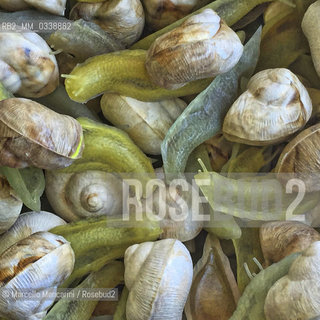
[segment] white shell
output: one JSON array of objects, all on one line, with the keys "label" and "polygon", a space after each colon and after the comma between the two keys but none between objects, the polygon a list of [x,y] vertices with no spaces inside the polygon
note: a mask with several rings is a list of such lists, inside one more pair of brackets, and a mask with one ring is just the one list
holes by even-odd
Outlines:
[{"label": "white shell", "polygon": [[46,194],[50,204],[54,210],[54,212],[67,221],[73,221],[89,217],[104,215],[118,215],[122,214],[122,181],[114,175],[103,171],[87,170],[87,171],[76,173],[65,173],[53,171],[46,171]]},{"label": "white shell", "polygon": [[0,234],[1,234],[8,230],[15,222],[19,216],[23,205],[22,201],[15,196],[13,190],[9,185],[7,181],[4,177],[0,176]]},{"label": "white shell", "polygon": [[66,224],[64,220],[52,213],[44,211],[37,212],[31,211],[32,212],[27,212],[20,215],[17,220],[14,224],[7,232],[0,236],[0,254],[2,253],[12,245],[21,240],[28,237],[32,234],[37,232],[41,232],[48,231],[54,227]]},{"label": "white shell", "polygon": [[[32,235],[27,238],[22,240],[4,252],[0,257],[0,316],[16,320],[37,319],[43,319],[47,311],[55,300],[54,295],[46,296],[49,293],[53,294],[57,288],[72,272],[74,265],[74,254],[70,245],[63,237],[46,232],[40,232]],[[14,295],[25,291],[29,293],[35,292],[40,295],[41,299],[30,299]]]},{"label": "white shell", "polygon": [[125,283],[129,291],[129,294],[126,307],[126,314],[127,320],[177,320],[181,319],[184,306],[192,283],[193,269],[192,261],[189,253],[185,246],[178,240],[168,239],[155,242],[147,242],[140,244],[133,245],[126,250],[124,259],[125,267]]},{"label": "white shell", "polygon": [[306,320],[311,319],[320,315],[320,272],[319,268],[320,264],[320,241],[318,241],[313,243],[310,247],[303,252],[301,256],[296,259],[291,266],[287,275],[278,280],[271,288],[267,295],[264,308],[266,317],[267,320],[298,320],[296,319]]},{"label": "white shell", "polygon": [[180,115],[187,105],[182,99],[176,99],[166,100],[155,102],[143,102],[132,98],[110,93],[103,94],[101,101],[101,108],[105,118],[117,127],[127,132],[131,138],[146,154],[157,155],[161,154],[161,144],[166,134],[171,126]]},{"label": "white shell", "polygon": [[[45,40],[35,33],[20,33],[14,32],[10,33],[0,32],[0,45],[1,49],[0,54],[0,61],[2,61],[0,67],[8,69],[7,65],[11,67],[10,72],[4,82],[4,86],[8,85],[7,89],[24,97],[40,97],[48,94],[54,91],[57,87],[59,83],[59,74],[57,62],[55,56],[51,54],[51,50],[45,41]],[[19,75],[19,80],[17,79],[17,75]]]},{"label": "white shell", "polygon": [[57,15],[62,15],[63,17],[66,6],[66,0],[0,0],[0,7],[1,7],[6,10],[11,11],[18,11],[26,9],[30,7],[30,6],[38,9],[44,11]]},{"label": "white shell", "polygon": [[223,129],[223,133],[228,140],[257,146],[278,143],[285,140],[292,134],[304,127],[311,116],[312,110],[312,102],[306,89],[295,75],[289,69],[282,68],[264,70],[254,75],[250,80],[247,86],[247,90],[236,100],[229,110],[224,120]]},{"label": "white shell", "polygon": [[97,24],[115,39],[125,46],[128,47],[137,41],[141,36],[144,26],[145,20],[143,7],[140,0],[108,0],[108,1],[92,3],[80,2],[74,6],[70,14],[71,19],[76,20],[81,18],[88,21],[91,21]]}]

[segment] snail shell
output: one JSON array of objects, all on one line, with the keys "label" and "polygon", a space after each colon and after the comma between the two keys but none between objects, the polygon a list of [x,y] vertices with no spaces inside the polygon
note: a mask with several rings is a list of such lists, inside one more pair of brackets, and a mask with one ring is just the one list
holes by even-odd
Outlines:
[{"label": "snail shell", "polygon": [[298,78],[289,69],[282,68],[264,70],[254,75],[248,83],[247,89],[234,103],[229,110],[224,120],[223,129],[224,136],[231,141],[259,146],[282,142],[305,125],[311,116],[312,110],[312,103],[307,91]]},{"label": "snail shell", "polygon": [[23,239],[28,237],[32,234],[40,232],[48,231],[54,227],[66,224],[64,220],[52,213],[44,211],[37,212],[31,211],[32,212],[27,212],[20,215],[12,227],[6,232],[0,236],[0,254],[6,250],[15,243]]},{"label": "snail shell", "polygon": [[[20,95],[26,97],[41,97],[51,93],[56,89],[59,83],[59,74],[57,62],[55,56],[51,54],[51,50],[45,41],[45,40],[35,33],[14,33],[16,32],[8,33],[0,32],[0,45],[1,49],[0,54],[0,61],[2,61],[2,68],[8,69],[7,64],[10,68],[8,72],[11,77],[10,82],[7,88],[9,91],[11,89],[14,94],[16,92]],[[3,83],[6,86],[8,80]],[[18,74],[19,79],[16,78]]]},{"label": "snail shell", "polygon": [[159,30],[176,21],[182,18],[194,10],[192,9],[202,0],[142,0],[145,9],[146,19],[148,26],[155,30]]},{"label": "snail shell", "polygon": [[51,169],[62,168],[68,166],[76,159],[81,157],[83,146],[83,135],[81,125],[73,118],[65,115],[61,115],[31,100],[20,98],[10,98],[0,102],[0,164],[6,166],[18,168],[22,168],[30,166],[46,169]]},{"label": "snail shell", "polygon": [[77,173],[66,173],[51,171],[46,171],[46,194],[50,204],[56,213],[64,219],[68,221],[73,221],[88,217],[104,215],[118,215],[122,213],[122,181],[114,175],[103,171],[92,170],[89,170]]},{"label": "snail shell", "polygon": [[185,108],[187,103],[180,99],[165,100],[157,102],[144,102],[131,98],[115,94],[105,93],[101,100],[101,107],[104,117],[117,127],[126,131],[131,138],[145,153],[153,155],[161,154],[161,144],[165,136],[169,129]]},{"label": "snail shell", "polygon": [[266,266],[268,266],[279,261],[285,257],[295,252],[300,252],[308,248],[314,241],[320,241],[320,234],[316,230],[309,226],[299,222],[293,221],[276,221],[274,222],[270,222],[263,224],[260,228],[260,242]]},{"label": "snail shell", "polygon": [[0,234],[1,234],[8,230],[15,222],[19,216],[23,205],[22,201],[14,196],[14,193],[7,180],[2,176],[0,176]]},{"label": "snail shell", "polygon": [[30,6],[39,9],[39,10],[48,12],[57,15],[62,15],[63,17],[66,6],[66,0],[0,0],[0,7],[8,11],[18,11],[28,9]]},{"label": "snail shell", "polygon": [[307,192],[320,191],[320,181],[319,177],[320,171],[320,123],[317,124],[306,129],[289,142],[283,150],[278,160],[275,170],[278,179],[286,186],[287,181],[294,177],[301,180],[304,184]]},{"label": "snail shell", "polygon": [[320,240],[312,244],[292,264],[287,275],[278,280],[271,288],[268,293],[265,302],[264,309],[267,320],[282,320],[311,319],[320,315],[320,289],[319,285],[320,277],[319,267],[320,263]]},{"label": "snail shell", "polygon": [[167,239],[154,242],[147,242],[140,244],[133,245],[126,250],[124,259],[125,267],[125,284],[129,291],[129,294],[126,307],[126,316],[128,320],[178,320],[182,318],[182,314],[192,282],[193,268],[191,257],[187,249],[180,241],[171,239]]},{"label": "snail shell", "polygon": [[108,0],[108,1],[92,3],[78,2],[73,8],[70,13],[70,19],[74,20],[83,19],[87,21],[91,21],[97,24],[109,34],[113,36],[117,41],[121,42],[124,46],[128,47],[137,41],[141,36],[144,26],[145,20],[143,7],[140,0]]},{"label": "snail shell", "polygon": [[169,89],[176,89],[181,87],[187,83],[194,80],[212,77],[226,72],[236,65],[240,58],[243,52],[243,45],[235,32],[225,24],[213,10],[209,9],[205,9],[201,13],[191,16],[178,27],[156,39],[147,52],[146,67],[148,73],[151,79],[156,85]]},{"label": "snail shell", "polygon": [[[53,303],[55,299],[54,294],[57,288],[72,272],[74,265],[74,254],[70,245],[63,237],[46,232],[38,232],[16,243],[0,255],[0,315],[10,319],[19,320],[31,319],[35,320],[44,318],[46,312]],[[40,295],[41,299],[27,299],[16,294],[27,291],[29,293],[36,293]]]}]

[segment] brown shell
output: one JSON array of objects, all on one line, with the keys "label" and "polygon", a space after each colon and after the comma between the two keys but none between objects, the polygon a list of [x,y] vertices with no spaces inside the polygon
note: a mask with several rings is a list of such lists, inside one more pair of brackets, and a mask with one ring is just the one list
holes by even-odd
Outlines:
[{"label": "brown shell", "polygon": [[[29,166],[33,166],[45,169],[53,169],[62,168],[70,165],[76,159],[80,158],[84,146],[82,142],[83,138],[82,127],[74,118],[64,115],[59,114],[38,103],[27,99],[19,98],[10,98],[0,102],[0,164],[6,166],[20,168]],[[77,151],[77,157],[73,156]]]},{"label": "brown shell", "polygon": [[277,174],[277,178],[285,185],[289,179],[294,178],[301,179],[305,184],[307,192],[320,191],[320,181],[319,177],[320,173],[320,123],[315,125],[304,130],[291,141],[286,146],[282,152],[276,166],[275,171]]},{"label": "brown shell", "polygon": [[313,228],[305,224],[295,221],[276,221],[263,224],[260,229],[260,239],[261,247],[265,261],[266,266],[268,266],[279,261],[285,257],[295,252],[300,252],[306,249],[314,242],[320,240],[320,234]]},{"label": "brown shell", "polygon": [[243,47],[241,42],[236,33],[226,25],[214,11],[210,9],[206,9],[200,13],[189,18],[178,27],[156,39],[147,52],[146,68],[152,81],[159,86],[169,89],[175,89],[181,87],[188,82],[199,79],[208,78],[229,71],[239,60],[243,51]]}]

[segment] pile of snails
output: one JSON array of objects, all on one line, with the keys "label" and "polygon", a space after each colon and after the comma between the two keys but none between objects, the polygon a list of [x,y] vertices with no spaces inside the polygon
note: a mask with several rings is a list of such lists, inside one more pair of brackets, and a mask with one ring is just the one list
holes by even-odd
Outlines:
[{"label": "pile of snails", "polygon": [[[53,30],[0,30],[0,313],[0,320],[47,319],[69,319],[94,320],[96,316],[112,315],[114,320],[229,320],[253,319],[270,320],[312,319],[320,316],[320,269],[320,196],[320,101],[319,42],[320,0],[271,2],[264,0],[235,1],[187,0],[103,0],[97,1],[67,0],[0,0],[0,29],[7,19],[17,26],[24,19],[36,19],[52,22]],[[81,300],[57,296],[60,290],[106,290],[112,286],[119,294],[117,301]],[[284,207],[247,209],[248,202],[278,192],[289,204],[285,217],[280,214]],[[303,41],[282,49],[281,41],[270,45],[269,39],[281,35],[283,43],[288,40],[287,29]],[[252,181],[268,183],[270,189],[246,188]],[[240,199],[247,203],[241,208]],[[279,53],[279,62],[273,57]]]}]

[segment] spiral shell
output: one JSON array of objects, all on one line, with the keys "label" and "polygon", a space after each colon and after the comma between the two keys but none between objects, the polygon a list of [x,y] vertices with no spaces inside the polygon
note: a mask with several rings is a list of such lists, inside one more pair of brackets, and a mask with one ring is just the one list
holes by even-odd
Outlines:
[{"label": "spiral shell", "polygon": [[141,37],[145,22],[144,11],[140,0],[106,0],[108,1],[91,3],[81,2],[77,3],[70,12],[70,18],[74,20],[83,19],[87,21],[91,21],[97,24],[115,39],[125,46],[128,47],[137,41]]},{"label": "spiral shell", "polygon": [[41,97],[49,94],[55,90],[59,83],[59,72],[57,62],[55,56],[51,54],[51,50],[45,41],[37,33],[19,33],[15,32],[9,33],[1,32],[0,35],[0,70],[6,73],[0,76],[3,81],[4,86],[13,93],[17,93],[24,97]]},{"label": "spiral shell", "polygon": [[40,232],[48,231],[54,227],[66,224],[64,220],[52,213],[44,211],[37,212],[31,211],[32,212],[27,212],[20,215],[12,227],[9,229],[4,234],[0,236],[0,255],[11,246],[17,242],[23,239],[28,237],[32,234]]},{"label": "spiral shell", "polygon": [[129,294],[126,307],[126,316],[128,320],[164,320],[178,320],[182,318],[182,312],[185,305],[192,281],[193,271],[192,261],[189,253],[185,246],[178,240],[168,239],[155,242],[147,242],[140,244],[133,245],[126,250],[124,259],[125,267],[125,284],[129,291]]},{"label": "spiral shell", "polygon": [[236,65],[242,55],[243,49],[242,43],[235,32],[225,24],[213,10],[209,9],[205,9],[200,13],[191,17],[186,20],[178,27],[156,39],[147,52],[146,68],[151,79],[156,85],[169,89],[176,89],[181,87],[187,83],[194,80],[212,77],[226,72]]},{"label": "spiral shell", "polygon": [[18,168],[22,168],[30,166],[46,169],[52,169],[63,168],[70,165],[74,160],[80,158],[84,147],[82,127],[74,118],[59,114],[31,100],[20,98],[10,98],[0,102],[0,164],[6,166]]},{"label": "spiral shell", "polygon": [[266,297],[264,309],[267,320],[298,320],[296,319],[306,320],[311,319],[320,315],[320,289],[319,285],[320,277],[319,267],[320,263],[320,241],[312,243],[310,247],[303,252],[301,256],[296,259],[291,266],[287,275],[278,280],[270,289]]},{"label": "spiral shell", "polygon": [[[72,272],[74,265],[74,253],[69,243],[62,237],[46,232],[38,232],[20,241],[1,254],[0,259],[0,315],[10,319],[20,320],[31,319],[35,320],[44,318],[46,312],[53,303],[55,299],[54,294],[57,288]],[[17,294],[22,292],[40,295],[41,299],[27,299]]]},{"label": "spiral shell", "polygon": [[92,170],[89,170],[77,173],[66,173],[50,171],[46,171],[46,194],[50,204],[56,213],[64,219],[68,221],[73,221],[88,217],[104,215],[118,215],[122,213],[122,181],[112,174],[102,171]]},{"label": "spiral shell", "polygon": [[236,142],[259,146],[282,142],[294,133],[304,127],[311,116],[312,110],[312,103],[307,91],[298,78],[289,69],[282,68],[264,70],[254,75],[250,80],[247,86],[247,90],[233,103],[224,120],[223,129],[224,136],[229,140]]},{"label": "spiral shell", "polygon": [[2,176],[0,176],[0,234],[1,234],[8,230],[15,222],[19,216],[23,205],[22,201],[15,196],[13,190],[10,186],[7,180]]}]

